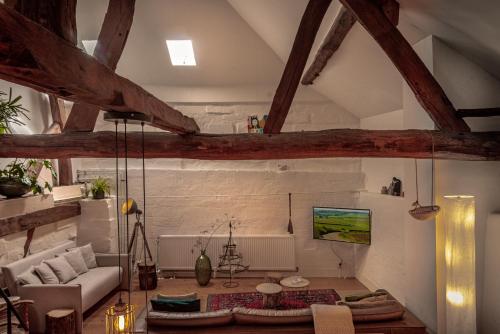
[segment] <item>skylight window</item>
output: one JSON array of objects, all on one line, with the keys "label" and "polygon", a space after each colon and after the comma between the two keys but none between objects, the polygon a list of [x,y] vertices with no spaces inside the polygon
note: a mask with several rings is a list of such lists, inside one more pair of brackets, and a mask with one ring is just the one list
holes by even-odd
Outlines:
[{"label": "skylight window", "polygon": [[171,62],[173,66],[196,66],[196,62],[195,60],[193,48],[191,40],[166,40],[166,42]]},{"label": "skylight window", "polygon": [[82,40],[82,43],[84,47],[86,53],[90,55],[93,55],[95,48],[97,44],[97,40]]}]

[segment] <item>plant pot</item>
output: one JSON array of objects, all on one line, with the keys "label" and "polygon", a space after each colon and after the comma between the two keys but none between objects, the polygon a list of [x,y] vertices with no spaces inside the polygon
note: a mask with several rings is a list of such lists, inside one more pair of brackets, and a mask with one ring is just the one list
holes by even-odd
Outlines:
[{"label": "plant pot", "polygon": [[212,268],[210,258],[206,255],[204,251],[203,250],[198,258],[197,258],[195,266],[195,273],[196,279],[199,285],[202,286],[206,286],[209,282],[211,278],[212,274]]},{"label": "plant pot", "polygon": [[92,191],[93,199],[104,199],[105,197],[105,192],[103,191]]},{"label": "plant pot", "polygon": [[27,185],[21,181],[16,179],[0,178],[0,195],[6,196],[8,198],[14,198],[23,196],[31,190],[29,185]]}]

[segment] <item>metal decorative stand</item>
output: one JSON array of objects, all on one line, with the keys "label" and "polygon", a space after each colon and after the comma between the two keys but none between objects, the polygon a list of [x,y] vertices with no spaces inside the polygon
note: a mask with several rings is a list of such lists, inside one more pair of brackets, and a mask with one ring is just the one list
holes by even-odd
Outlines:
[{"label": "metal decorative stand", "polygon": [[243,272],[249,269],[249,266],[246,266],[241,263],[243,259],[241,253],[237,253],[236,248],[237,247],[233,240],[232,234],[233,230],[232,220],[229,223],[229,238],[227,243],[223,246],[224,250],[224,254],[219,257],[220,258],[219,263],[217,268],[217,272],[225,273],[229,275],[229,280],[223,283],[223,286],[227,288],[233,288],[239,286],[238,282],[233,281],[233,276],[238,273]]}]

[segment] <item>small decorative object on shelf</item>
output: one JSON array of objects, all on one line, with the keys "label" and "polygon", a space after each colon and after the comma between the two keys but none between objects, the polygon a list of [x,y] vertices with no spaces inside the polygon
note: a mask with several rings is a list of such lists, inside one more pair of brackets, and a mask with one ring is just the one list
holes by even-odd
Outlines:
[{"label": "small decorative object on shelf", "polygon": [[0,170],[0,194],[8,198],[13,198],[20,197],[31,191],[34,194],[43,194],[45,189],[52,191],[52,187],[50,183],[46,181],[43,186],[38,183],[38,171],[43,167],[50,171],[53,178],[56,179],[57,175],[50,160],[22,160],[16,159],[9,163],[4,169]]},{"label": "small decorative object on shelf", "polygon": [[263,132],[264,127],[268,117],[268,115],[264,115],[262,119],[259,119],[257,115],[251,115],[253,116],[248,116],[248,133],[258,133],[262,134]]},{"label": "small decorative object on shelf", "polygon": [[106,195],[110,195],[110,186],[109,181],[101,177],[98,177],[97,179],[92,182],[91,190],[93,198],[96,199],[104,199]]},{"label": "small decorative object on shelf", "polygon": [[223,286],[227,288],[231,288],[239,286],[239,282],[234,282],[233,279],[234,275],[238,273],[243,272],[249,269],[249,267],[242,264],[243,256],[235,250],[237,246],[234,241],[232,236],[235,220],[230,218],[229,223],[229,238],[227,243],[223,246],[224,252],[220,257],[219,263],[217,269],[218,272],[225,273],[229,274],[229,280],[223,283]]}]

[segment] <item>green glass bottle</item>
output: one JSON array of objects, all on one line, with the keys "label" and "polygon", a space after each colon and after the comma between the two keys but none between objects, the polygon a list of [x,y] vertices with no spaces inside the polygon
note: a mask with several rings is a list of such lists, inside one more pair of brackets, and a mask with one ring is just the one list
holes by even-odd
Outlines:
[{"label": "green glass bottle", "polygon": [[195,266],[195,273],[196,279],[199,285],[202,286],[206,286],[209,282],[211,278],[212,274],[212,268],[210,258],[206,255],[204,250],[202,250],[200,256],[197,258]]}]

